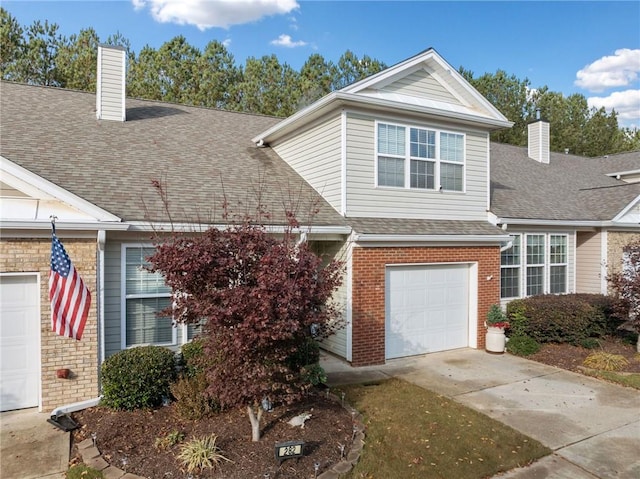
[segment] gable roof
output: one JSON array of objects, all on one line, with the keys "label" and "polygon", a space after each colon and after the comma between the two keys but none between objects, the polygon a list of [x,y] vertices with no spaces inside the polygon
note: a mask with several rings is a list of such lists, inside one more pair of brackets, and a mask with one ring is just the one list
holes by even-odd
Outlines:
[{"label": "gable roof", "polygon": [[[417,55],[342,89],[328,94],[316,102],[266,130],[251,139],[256,143],[268,143],[273,142],[299,129],[333,111],[343,108],[375,108],[376,112],[393,114],[402,113],[418,115],[437,120],[452,121],[478,128],[484,128],[488,131],[509,127],[513,124],[486,99],[433,49],[429,49]],[[418,84],[428,77],[431,81],[430,86],[440,89],[440,95],[419,95],[419,89],[428,85],[413,86],[412,83]],[[404,81],[403,87],[390,88],[391,86]]]},{"label": "gable roof", "polygon": [[167,221],[168,217],[152,183],[155,179],[165,184],[172,222],[223,223],[223,202],[227,202],[231,213],[242,217],[255,214],[259,202],[273,217],[264,221],[269,224],[285,224],[284,208],[294,209],[302,224],[345,227],[344,219],[291,168],[269,148],[258,148],[250,141],[251,135],[281,121],[271,117],[127,98],[127,122],[100,121],[95,118],[95,94],[83,92],[2,82],[0,92],[2,127],[0,154],[14,163],[127,222]]},{"label": "gable roof", "polygon": [[551,152],[549,164],[540,163],[528,157],[526,148],[491,142],[491,212],[500,218],[509,219],[585,222],[596,222],[611,221],[628,206],[637,201],[640,194],[640,183],[628,183],[606,175],[615,171],[627,171],[640,165],[640,151],[604,157],[589,158]]}]

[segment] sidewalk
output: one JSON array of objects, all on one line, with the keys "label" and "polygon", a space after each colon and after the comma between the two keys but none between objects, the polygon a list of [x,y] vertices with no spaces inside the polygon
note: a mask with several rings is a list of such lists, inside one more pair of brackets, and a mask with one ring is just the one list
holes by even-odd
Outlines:
[{"label": "sidewalk", "polygon": [[494,355],[471,349],[456,350],[388,361],[386,365],[354,368],[327,353],[322,353],[321,364],[327,373],[329,385],[355,383],[397,377],[453,399],[485,414],[539,441],[553,450],[554,454],[545,458],[530,466],[501,475],[500,479],[528,479],[553,477],[568,479],[636,479],[640,477],[640,391],[619,386],[510,355]]}]

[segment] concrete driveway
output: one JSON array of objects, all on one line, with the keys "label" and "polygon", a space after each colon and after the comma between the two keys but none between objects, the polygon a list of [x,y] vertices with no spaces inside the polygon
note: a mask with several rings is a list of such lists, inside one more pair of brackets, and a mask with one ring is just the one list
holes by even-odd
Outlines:
[{"label": "concrete driveway", "polygon": [[321,364],[327,372],[330,385],[343,384],[397,377],[453,399],[485,414],[539,441],[553,450],[554,454],[542,459],[529,467],[514,470],[500,476],[501,479],[561,478],[566,479],[640,479],[640,391],[615,385],[510,355],[495,355],[473,349],[461,349],[408,358],[391,360],[382,366],[354,368],[326,353],[322,353]]}]

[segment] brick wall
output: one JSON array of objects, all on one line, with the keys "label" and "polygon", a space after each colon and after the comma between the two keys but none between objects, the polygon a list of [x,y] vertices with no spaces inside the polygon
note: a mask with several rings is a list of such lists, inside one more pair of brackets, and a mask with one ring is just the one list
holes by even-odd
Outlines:
[{"label": "brick wall", "polygon": [[[478,323],[478,348],[485,348],[485,332],[484,323],[488,309],[493,304],[500,303],[500,258],[499,247],[426,247],[404,248],[358,248],[353,249],[352,335],[352,365],[357,366],[383,364],[385,360],[385,265],[392,264],[478,262],[478,309],[477,313]],[[490,275],[492,280],[486,280]]]},{"label": "brick wall", "polygon": [[[98,397],[98,347],[96,277],[97,244],[95,239],[78,239],[60,238],[76,269],[91,292],[92,301],[88,319],[81,341],[59,336],[51,331],[50,306],[48,296],[48,284],[51,243],[49,237],[35,239],[1,239],[0,244],[0,272],[40,272],[41,356],[41,382],[42,408],[44,412],[49,412],[56,407],[75,402]],[[71,373],[70,379],[59,379],[56,375],[56,369],[69,368]]]}]

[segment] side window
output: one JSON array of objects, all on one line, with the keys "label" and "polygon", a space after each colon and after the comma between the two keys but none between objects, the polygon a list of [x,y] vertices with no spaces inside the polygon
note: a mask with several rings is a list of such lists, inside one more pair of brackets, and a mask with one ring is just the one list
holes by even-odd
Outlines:
[{"label": "side window", "polygon": [[122,258],[123,284],[123,347],[153,344],[154,345],[171,345],[176,343],[176,329],[172,326],[172,317],[160,317],[156,314],[171,305],[171,291],[160,274],[147,272],[143,267],[148,264],[145,258],[153,253],[153,247],[145,246],[123,245]]}]

